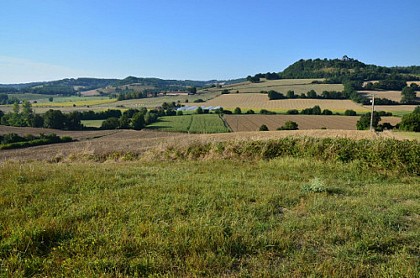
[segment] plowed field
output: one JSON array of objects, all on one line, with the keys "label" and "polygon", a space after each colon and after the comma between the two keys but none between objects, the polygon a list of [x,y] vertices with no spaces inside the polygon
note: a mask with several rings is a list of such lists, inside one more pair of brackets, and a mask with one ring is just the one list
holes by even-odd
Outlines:
[{"label": "plowed field", "polygon": [[[336,116],[314,115],[225,115],[224,118],[234,132],[243,131],[257,131],[262,124],[265,124],[271,130],[275,130],[284,125],[285,122],[289,121],[293,121],[297,123],[300,130],[319,129],[350,130],[356,130],[356,124],[360,117],[358,116],[350,117],[352,116]],[[394,117],[382,117],[382,123],[387,122],[393,125],[397,124],[400,120],[400,118]]]}]

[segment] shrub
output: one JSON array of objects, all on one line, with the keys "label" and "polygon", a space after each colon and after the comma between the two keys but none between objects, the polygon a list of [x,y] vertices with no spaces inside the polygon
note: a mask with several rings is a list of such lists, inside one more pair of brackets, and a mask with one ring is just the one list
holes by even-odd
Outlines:
[{"label": "shrub", "polygon": [[289,110],[285,113],[288,114],[299,114],[299,111],[296,109],[292,109],[290,110]]},{"label": "shrub", "polygon": [[[358,121],[356,125],[357,129],[360,130],[364,130],[369,129],[370,125],[371,115],[370,111],[369,113],[363,114]],[[372,124],[374,128],[376,128],[381,119],[381,118],[377,112],[374,112],[373,117],[373,122]]]},{"label": "shrub", "polygon": [[349,116],[355,116],[358,114],[353,110],[346,110],[344,113],[344,115]]},{"label": "shrub", "polygon": [[196,114],[203,114],[204,112],[202,108],[200,107],[198,107],[195,111]]},{"label": "shrub", "polygon": [[283,99],[286,97],[281,93],[277,92],[273,90],[271,90],[268,92],[268,96],[269,100],[274,100]]},{"label": "shrub", "polygon": [[405,131],[409,131],[420,132],[420,113],[413,113],[415,112],[408,114],[403,116],[399,126],[399,129]]},{"label": "shrub", "polygon": [[140,130],[145,127],[145,123],[144,116],[142,113],[138,112],[139,113],[134,114],[131,120],[131,124],[134,130]]},{"label": "shrub", "polygon": [[183,111],[179,110],[176,112],[177,117],[178,116],[182,116],[183,115]]},{"label": "shrub", "polygon": [[246,114],[255,114],[255,112],[251,109],[247,111],[246,110]]},{"label": "shrub", "polygon": [[238,107],[236,107],[233,112],[235,114],[241,114],[242,112],[240,108]]},{"label": "shrub", "polygon": [[111,117],[102,122],[101,127],[99,128],[104,129],[116,129],[120,126],[120,122],[118,118],[114,117]]},{"label": "shrub", "polygon": [[192,102],[197,103],[201,103],[206,102],[204,100],[200,98],[200,99],[195,100]]},{"label": "shrub", "polygon": [[333,114],[331,110],[325,109],[322,111],[323,116],[324,115],[332,115]]},{"label": "shrub", "polygon": [[277,114],[275,112],[264,109],[261,109],[260,112],[260,114],[264,114],[268,115],[273,114]]},{"label": "shrub", "polygon": [[268,127],[264,124],[260,126],[259,131],[269,131]]},{"label": "shrub", "polygon": [[277,129],[278,130],[298,130],[298,124],[296,122],[292,121],[287,121],[283,126]]}]

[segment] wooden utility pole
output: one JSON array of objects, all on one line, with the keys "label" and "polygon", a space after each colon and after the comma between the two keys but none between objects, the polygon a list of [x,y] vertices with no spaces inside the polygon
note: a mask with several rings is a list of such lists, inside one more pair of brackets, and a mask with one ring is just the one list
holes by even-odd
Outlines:
[{"label": "wooden utility pole", "polygon": [[373,125],[374,109],[375,96],[376,95],[372,94],[372,100],[371,98],[372,106],[371,112],[370,127],[370,131],[373,131],[374,130]]}]

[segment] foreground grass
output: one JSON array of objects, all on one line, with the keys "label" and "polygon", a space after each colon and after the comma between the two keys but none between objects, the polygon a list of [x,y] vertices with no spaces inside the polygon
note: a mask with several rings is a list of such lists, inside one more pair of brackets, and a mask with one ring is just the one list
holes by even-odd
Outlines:
[{"label": "foreground grass", "polygon": [[278,158],[268,161],[253,162],[225,160],[143,162],[49,164],[47,168],[44,163],[4,163],[0,165],[0,276],[123,276],[148,276],[153,275],[196,276],[340,276],[415,277],[418,273],[419,242],[420,178],[416,176],[383,175],[375,171],[362,169],[357,163],[341,163],[321,162],[305,159]]},{"label": "foreground grass", "polygon": [[159,118],[159,121],[148,126],[148,128],[159,129],[159,130],[179,132],[202,133],[220,133],[229,132],[229,128],[226,127],[224,122],[219,115],[213,114],[193,114],[195,115],[172,116],[167,116]]}]

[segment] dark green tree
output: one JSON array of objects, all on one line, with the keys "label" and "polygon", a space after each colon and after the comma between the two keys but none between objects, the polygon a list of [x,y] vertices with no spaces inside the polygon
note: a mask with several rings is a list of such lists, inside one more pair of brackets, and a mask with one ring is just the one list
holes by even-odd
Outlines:
[{"label": "dark green tree", "polygon": [[401,95],[401,103],[406,104],[408,104],[415,103],[416,99],[416,93],[414,89],[415,88],[410,87],[406,87],[402,90]]},{"label": "dark green tree", "polygon": [[122,129],[129,129],[130,127],[130,121],[129,117],[125,114],[123,114],[119,119],[119,128]]},{"label": "dark green tree", "polygon": [[403,116],[403,117],[399,125],[399,129],[401,130],[408,131],[420,132],[420,106],[417,106],[412,113]]},{"label": "dark green tree", "polygon": [[269,131],[268,127],[264,124],[260,126],[259,131]]},{"label": "dark green tree", "polygon": [[188,90],[188,94],[191,95],[195,95],[197,92],[197,88],[195,87],[190,87],[186,90]]},{"label": "dark green tree", "polygon": [[346,110],[344,113],[344,115],[349,116],[355,116],[358,114],[353,110]]},{"label": "dark green tree", "polygon": [[[357,122],[356,126],[358,130],[365,130],[370,128],[371,115],[370,111],[369,113],[363,114]],[[375,129],[378,125],[381,119],[381,118],[377,112],[374,112],[373,117],[373,122],[372,124]]]},{"label": "dark green tree", "polygon": [[144,116],[142,113],[138,112],[139,113],[134,114],[131,120],[131,124],[134,130],[140,130],[144,128],[145,127],[145,123]]},{"label": "dark green tree", "polygon": [[79,130],[83,128],[83,126],[81,123],[81,113],[77,111],[73,111],[66,115],[65,116],[66,120],[65,121],[65,125],[66,129],[71,130]]},{"label": "dark green tree", "polygon": [[236,107],[233,112],[235,114],[241,114],[242,112],[240,108],[238,107]]},{"label": "dark green tree", "polygon": [[316,98],[318,97],[316,91],[312,90],[311,90],[309,91],[308,91],[306,95],[307,95],[307,98]]},{"label": "dark green tree", "polygon": [[203,114],[204,112],[202,108],[200,107],[198,107],[195,111],[196,114]]},{"label": "dark green tree", "polygon": [[66,116],[59,110],[55,110],[49,109],[44,115],[44,127],[47,128],[60,129],[64,129],[66,120]]},{"label": "dark green tree", "polygon": [[115,129],[119,128],[120,123],[118,118],[114,117],[111,117],[102,122],[101,127],[101,129]]},{"label": "dark green tree", "polygon": [[291,99],[296,98],[295,92],[293,90],[289,90],[286,94],[286,98],[290,98]]},{"label": "dark green tree", "polygon": [[285,98],[283,94],[279,92],[273,90],[269,90],[271,91],[268,91],[268,96],[269,100],[274,100],[283,99]]},{"label": "dark green tree", "polygon": [[288,121],[281,127],[277,129],[280,130],[298,130],[298,124],[296,122],[292,121]]}]

